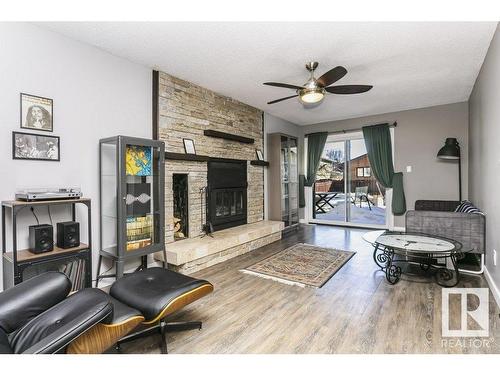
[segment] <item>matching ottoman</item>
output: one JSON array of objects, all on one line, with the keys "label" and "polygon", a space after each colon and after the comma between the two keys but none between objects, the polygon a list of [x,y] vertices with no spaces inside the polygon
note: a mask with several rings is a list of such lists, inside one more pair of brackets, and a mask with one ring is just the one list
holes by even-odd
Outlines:
[{"label": "matching ottoman", "polygon": [[[166,318],[191,303],[213,291],[213,285],[207,281],[193,278],[167,269],[157,267],[146,269],[129,274],[117,280],[111,287],[108,298],[113,308],[112,317],[92,328],[73,341],[67,349],[67,353],[78,354],[88,354],[101,353],[115,345],[119,351],[120,344],[153,334],[161,334],[161,353],[167,353],[166,332],[193,329],[201,329],[202,325],[201,321],[187,322],[164,322]],[[0,335],[0,346],[3,339]]]},{"label": "matching ottoman", "polygon": [[187,305],[212,292],[214,287],[210,282],[185,275],[159,267],[154,267],[126,275],[114,283],[110,290],[110,297],[140,312],[144,318],[142,325],[147,327],[143,330],[133,333],[119,340],[117,344],[118,349],[119,344],[152,334],[157,333],[161,335],[161,347],[162,353],[167,353],[166,332],[193,329],[201,329],[202,325],[201,321],[189,322],[165,322],[165,318],[178,311]]}]

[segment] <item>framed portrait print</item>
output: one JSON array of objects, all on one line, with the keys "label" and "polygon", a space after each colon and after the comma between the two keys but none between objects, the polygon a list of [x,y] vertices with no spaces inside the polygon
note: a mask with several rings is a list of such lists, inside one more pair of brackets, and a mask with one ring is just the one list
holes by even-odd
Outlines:
[{"label": "framed portrait print", "polygon": [[21,128],[52,132],[53,130],[53,100],[48,98],[41,97],[24,93],[20,93],[20,118]]},{"label": "framed portrait print", "polygon": [[256,150],[257,160],[262,161],[264,160],[263,154],[261,150],[258,149]]},{"label": "framed portrait print", "polygon": [[17,132],[13,132],[12,143],[12,147],[13,159],[32,160],[55,161],[60,161],[60,138],[57,136],[51,136],[38,134]]},{"label": "framed portrait print", "polygon": [[196,154],[194,142],[192,139],[188,139],[184,138],[183,140],[185,152],[187,154]]}]

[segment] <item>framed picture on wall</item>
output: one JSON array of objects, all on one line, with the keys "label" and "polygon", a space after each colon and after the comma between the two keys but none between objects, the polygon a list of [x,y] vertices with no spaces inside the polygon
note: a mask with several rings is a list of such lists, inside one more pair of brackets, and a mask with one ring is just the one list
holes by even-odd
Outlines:
[{"label": "framed picture on wall", "polygon": [[258,149],[256,150],[257,160],[262,161],[264,160],[263,154],[261,150]]},{"label": "framed picture on wall", "polygon": [[183,140],[185,152],[187,154],[196,154],[196,152],[194,142],[192,139],[188,139],[184,138]]},{"label": "framed picture on wall", "polygon": [[20,118],[21,128],[52,132],[53,130],[53,100],[48,98],[41,97],[24,93],[20,93]]},{"label": "framed picture on wall", "polygon": [[49,136],[31,133],[13,132],[12,135],[12,149],[13,159],[31,160],[60,161],[60,138],[57,136]]}]

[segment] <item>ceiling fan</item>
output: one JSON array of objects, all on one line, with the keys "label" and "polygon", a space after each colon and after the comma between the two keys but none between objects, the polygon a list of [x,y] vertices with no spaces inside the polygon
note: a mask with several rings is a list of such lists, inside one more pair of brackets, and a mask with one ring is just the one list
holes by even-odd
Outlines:
[{"label": "ceiling fan", "polygon": [[368,85],[345,85],[329,86],[339,80],[347,74],[346,67],[338,66],[328,71],[318,78],[314,78],[314,72],[320,63],[316,62],[309,62],[305,65],[307,70],[312,74],[309,79],[303,86],[299,86],[290,84],[273,82],[265,82],[264,85],[287,88],[296,90],[296,94],[268,102],[267,104],[272,104],[296,97],[298,96],[301,101],[305,104],[313,104],[321,102],[323,100],[326,93],[339,94],[354,94],[363,93],[368,91],[374,86]]}]

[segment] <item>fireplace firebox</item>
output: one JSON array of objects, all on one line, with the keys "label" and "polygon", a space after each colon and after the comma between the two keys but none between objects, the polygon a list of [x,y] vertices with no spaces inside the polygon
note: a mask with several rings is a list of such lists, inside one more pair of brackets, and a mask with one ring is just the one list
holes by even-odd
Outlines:
[{"label": "fireplace firebox", "polygon": [[247,165],[246,161],[236,160],[225,160],[208,161],[208,180],[207,203],[207,223],[211,223],[215,231],[245,224],[247,223]]}]

